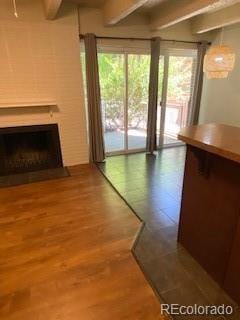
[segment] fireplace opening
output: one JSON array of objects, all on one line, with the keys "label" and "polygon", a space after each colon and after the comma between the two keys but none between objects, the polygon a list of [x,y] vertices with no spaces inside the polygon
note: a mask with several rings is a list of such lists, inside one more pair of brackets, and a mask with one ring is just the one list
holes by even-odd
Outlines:
[{"label": "fireplace opening", "polygon": [[59,136],[58,127],[55,123],[51,125],[41,125],[17,127],[5,128],[0,128],[0,175],[3,176],[21,173],[30,172],[54,168],[58,168],[63,166],[62,159]]}]

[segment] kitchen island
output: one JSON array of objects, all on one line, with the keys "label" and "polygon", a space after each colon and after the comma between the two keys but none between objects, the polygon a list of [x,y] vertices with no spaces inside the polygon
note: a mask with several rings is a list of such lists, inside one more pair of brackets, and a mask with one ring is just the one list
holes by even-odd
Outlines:
[{"label": "kitchen island", "polygon": [[178,236],[178,240],[188,251],[226,292],[239,304],[240,302],[240,128],[219,124],[208,124],[204,125],[192,126],[183,129],[179,134],[178,138],[187,144],[187,149],[181,210]]}]

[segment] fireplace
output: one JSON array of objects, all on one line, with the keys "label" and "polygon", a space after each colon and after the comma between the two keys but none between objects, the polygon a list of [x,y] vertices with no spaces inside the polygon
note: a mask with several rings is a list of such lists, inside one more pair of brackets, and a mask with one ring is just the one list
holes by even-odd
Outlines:
[{"label": "fireplace", "polygon": [[15,127],[0,128],[0,176],[5,176],[29,172],[63,167],[61,151],[58,128],[57,124],[51,124],[49,125],[39,125]]}]

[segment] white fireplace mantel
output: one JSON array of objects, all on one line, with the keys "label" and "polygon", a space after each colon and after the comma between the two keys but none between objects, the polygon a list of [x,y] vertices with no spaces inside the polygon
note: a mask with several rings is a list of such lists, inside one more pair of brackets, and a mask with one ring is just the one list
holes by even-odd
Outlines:
[{"label": "white fireplace mantel", "polygon": [[18,102],[10,103],[0,103],[0,109],[6,109],[23,108],[37,108],[48,107],[46,108],[56,107],[57,105],[56,101],[40,101],[38,102],[24,102],[16,103]]}]

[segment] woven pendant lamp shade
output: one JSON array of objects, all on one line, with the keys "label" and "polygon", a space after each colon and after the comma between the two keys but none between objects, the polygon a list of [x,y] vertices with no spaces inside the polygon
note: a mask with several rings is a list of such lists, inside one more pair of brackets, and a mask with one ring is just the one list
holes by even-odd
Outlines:
[{"label": "woven pendant lamp shade", "polygon": [[210,48],[209,50],[205,56],[204,59],[204,71],[207,75],[208,78],[224,78],[228,77],[228,73],[233,70],[235,62],[235,54],[234,52],[229,46],[225,45],[220,45]]}]

